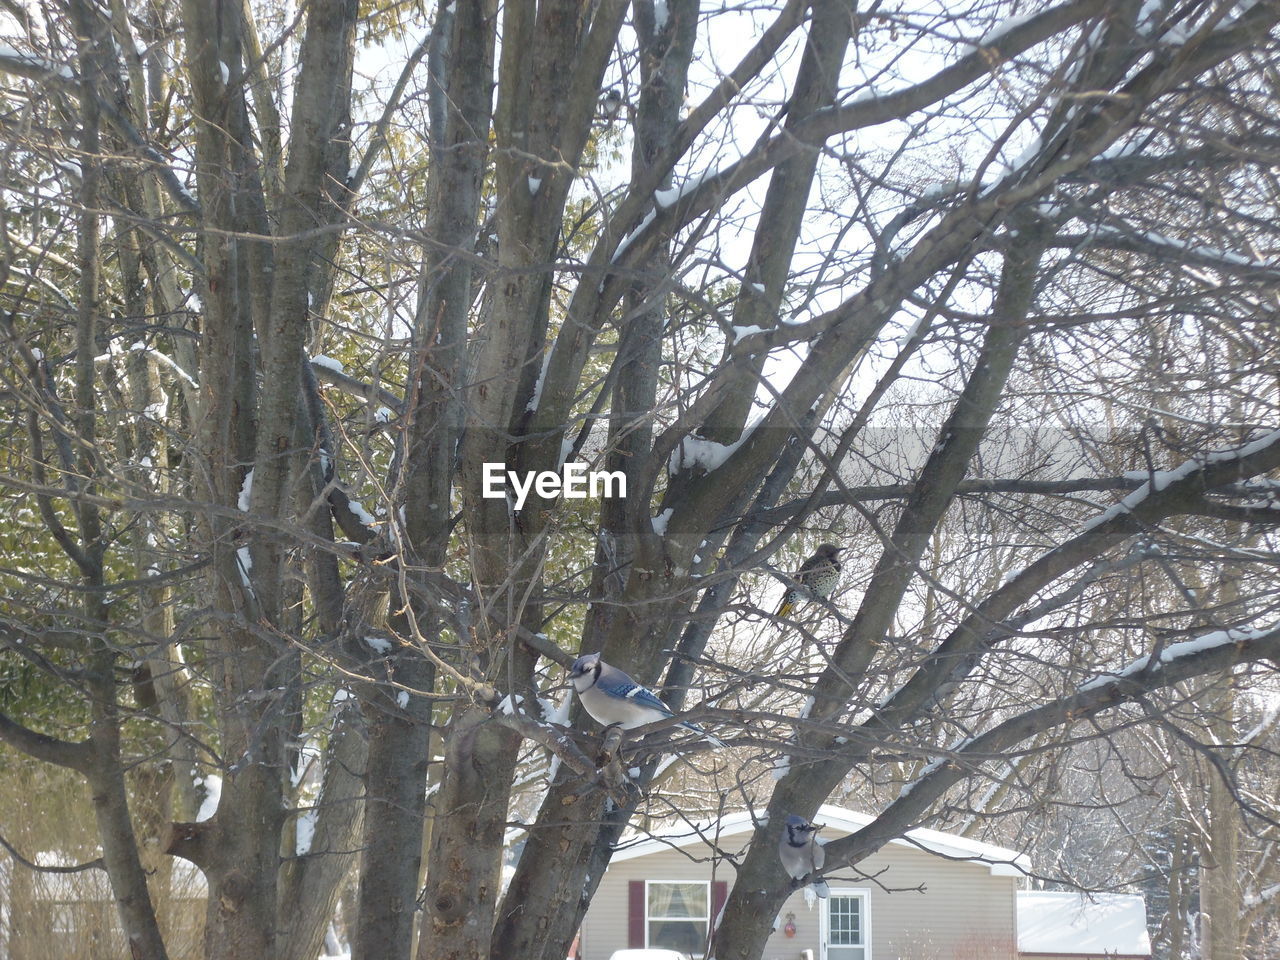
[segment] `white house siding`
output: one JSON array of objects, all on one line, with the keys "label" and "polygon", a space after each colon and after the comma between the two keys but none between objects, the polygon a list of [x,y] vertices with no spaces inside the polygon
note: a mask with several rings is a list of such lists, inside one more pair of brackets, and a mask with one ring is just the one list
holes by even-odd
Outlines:
[{"label": "white house siding", "polygon": [[[869,960],[1016,960],[1015,908],[1016,877],[992,876],[985,865],[951,861],[913,848],[889,846],[858,866],[865,874],[878,874],[877,880],[895,893],[880,889],[874,881],[856,879],[850,870],[827,877],[832,888],[868,890],[872,948]],[[583,922],[581,949],[583,960],[608,960],[613,951],[629,947],[629,880],[710,880],[711,863],[695,861],[678,850],[665,850],[611,865]],[[781,913],[780,928],[788,912],[795,913],[796,935],[788,939],[780,929],[769,938],[762,960],[800,960],[805,950],[812,950],[814,960],[822,960],[820,937],[820,903],[810,910],[799,892],[790,898]],[[733,868],[721,863],[715,877],[733,884]],[[704,860],[707,848],[698,845],[686,852]],[[924,893],[908,889],[924,884]]]},{"label": "white house siding", "polygon": [[[896,892],[887,893],[868,881],[857,885],[871,888],[870,920],[873,946],[871,960],[999,960],[1013,960],[1016,956],[1016,901],[1017,877],[993,876],[986,865],[951,861],[927,852],[895,845],[887,847],[858,866],[864,873],[876,875],[879,883]],[[828,878],[834,887],[847,885]],[[923,893],[909,889],[923,884]]]}]

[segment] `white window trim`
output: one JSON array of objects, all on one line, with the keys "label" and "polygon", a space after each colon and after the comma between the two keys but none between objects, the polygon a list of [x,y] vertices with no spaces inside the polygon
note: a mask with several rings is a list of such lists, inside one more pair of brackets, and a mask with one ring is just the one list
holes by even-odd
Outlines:
[{"label": "white window trim", "polygon": [[[830,887],[832,896],[857,896],[862,900],[861,913],[863,937],[864,960],[872,960],[872,921],[870,907],[870,887]],[[820,960],[828,960],[829,923],[828,906],[829,900],[820,900]]]},{"label": "white window trim", "polygon": [[[651,884],[701,884],[706,888],[707,898],[707,916],[702,919],[710,930],[713,892],[711,881],[692,878],[678,878],[664,879],[645,879],[644,927],[644,938],[646,950],[650,947],[649,939],[650,923],[648,892]],[[659,918],[654,918],[658,920],[668,919],[677,922],[686,921],[695,922],[700,919],[695,917],[683,918]],[[696,957],[704,956],[705,952],[700,952],[692,955]]]},{"label": "white window trim", "polygon": [[[76,907],[89,901],[54,900],[45,902],[50,906],[49,919],[51,932],[55,934],[75,934],[81,925],[76,922]],[[60,921],[66,924],[65,928],[60,925]]]}]

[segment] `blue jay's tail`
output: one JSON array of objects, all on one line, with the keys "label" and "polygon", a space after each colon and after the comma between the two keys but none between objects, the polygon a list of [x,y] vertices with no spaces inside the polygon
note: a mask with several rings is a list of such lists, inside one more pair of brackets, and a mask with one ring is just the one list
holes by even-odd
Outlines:
[{"label": "blue jay's tail", "polygon": [[809,885],[818,898],[827,899],[830,895],[830,890],[826,881],[821,879],[817,879]]},{"label": "blue jay's tail", "polygon": [[691,722],[682,722],[677,725],[683,727],[702,736],[706,740],[714,746],[719,747],[726,747],[725,743],[711,735],[698,725]]}]

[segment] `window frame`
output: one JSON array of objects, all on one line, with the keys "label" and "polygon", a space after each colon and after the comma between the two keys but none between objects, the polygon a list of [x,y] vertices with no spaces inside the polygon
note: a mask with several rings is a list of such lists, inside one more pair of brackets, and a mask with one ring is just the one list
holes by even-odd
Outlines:
[{"label": "window frame", "polygon": [[[691,954],[692,957],[700,958],[705,956],[705,932],[710,930],[714,891],[711,881],[694,878],[649,879],[645,878],[644,914],[644,944],[646,949],[652,948],[657,949],[650,942],[650,924],[652,920],[671,922],[701,923],[705,924],[703,949]],[[705,888],[707,914],[703,917],[655,917],[650,914],[650,905],[649,894],[651,886],[659,884],[700,884]]]},{"label": "window frame", "polygon": [[[835,887],[830,887],[831,897],[857,897],[860,901],[860,912],[862,943],[836,946],[854,946],[861,947],[863,951],[863,960],[873,960],[872,947],[871,890],[866,887]],[[828,960],[830,933],[829,899],[822,901],[820,912],[820,946],[821,960]]]}]

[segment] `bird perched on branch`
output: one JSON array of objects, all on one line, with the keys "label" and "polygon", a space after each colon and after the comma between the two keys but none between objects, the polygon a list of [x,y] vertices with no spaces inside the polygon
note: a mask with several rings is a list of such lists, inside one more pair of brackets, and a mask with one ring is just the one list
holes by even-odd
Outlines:
[{"label": "bird perched on branch", "polygon": [[601,117],[610,125],[618,116],[623,103],[623,97],[621,91],[615,87],[609,89],[600,99],[599,104]]},{"label": "bird perched on branch", "polygon": [[[571,667],[570,678],[576,692],[588,714],[604,726],[616,725],[625,730],[673,717],[672,711],[650,690],[636,682],[625,672],[604,662],[598,653],[580,656]],[[723,742],[711,736],[695,723],[681,721],[678,725],[699,734],[716,746],[724,746]]]},{"label": "bird perched on branch", "polygon": [[814,554],[804,561],[795,575],[775,616],[780,618],[788,616],[799,602],[810,599],[825,599],[831,595],[838,581],[842,566],[837,557],[844,549],[829,543],[823,543],[818,546]]},{"label": "bird perched on branch", "polygon": [[782,837],[779,844],[780,858],[787,873],[794,879],[800,879],[815,874],[815,878],[808,885],[819,898],[829,898],[830,891],[826,882],[816,875],[825,862],[825,851],[816,841],[816,832],[821,829],[798,815],[792,814],[787,816]]}]

